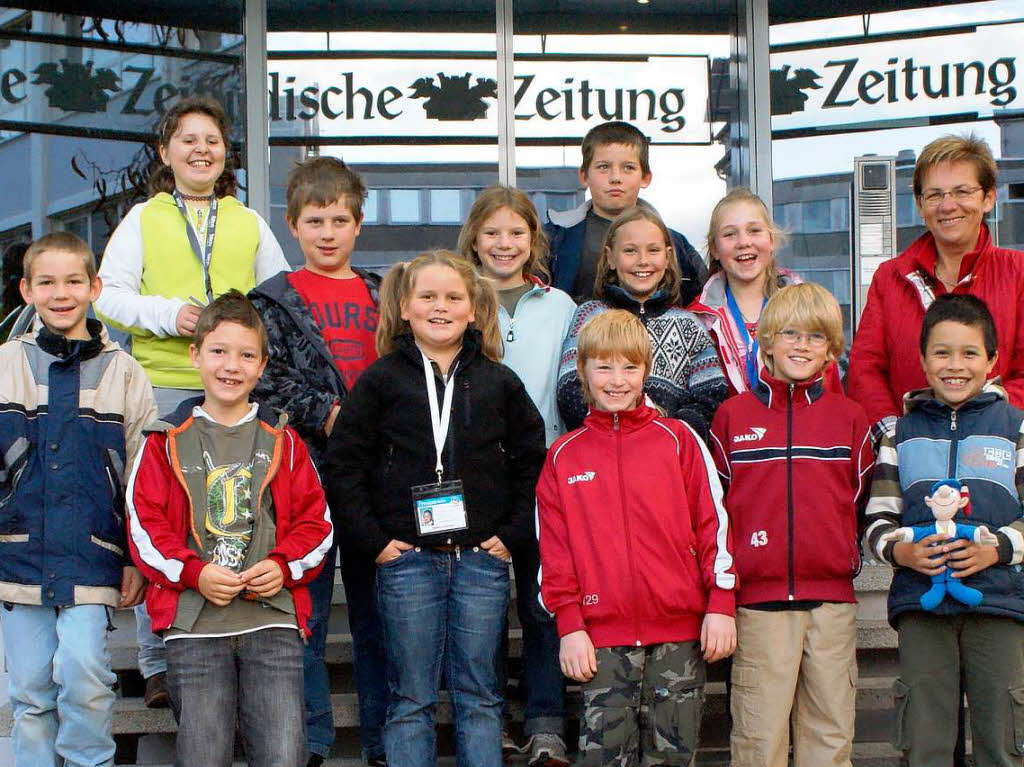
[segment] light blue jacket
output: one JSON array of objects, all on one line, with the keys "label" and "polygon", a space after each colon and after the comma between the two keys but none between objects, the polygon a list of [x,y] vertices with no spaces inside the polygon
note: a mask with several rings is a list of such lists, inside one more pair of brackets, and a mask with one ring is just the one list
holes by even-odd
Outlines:
[{"label": "light blue jacket", "polygon": [[544,420],[547,447],[565,431],[556,403],[556,385],[563,341],[567,334],[576,305],[564,291],[535,282],[535,286],[519,298],[513,318],[504,308],[499,306],[499,325],[504,347],[503,362],[518,375]]}]

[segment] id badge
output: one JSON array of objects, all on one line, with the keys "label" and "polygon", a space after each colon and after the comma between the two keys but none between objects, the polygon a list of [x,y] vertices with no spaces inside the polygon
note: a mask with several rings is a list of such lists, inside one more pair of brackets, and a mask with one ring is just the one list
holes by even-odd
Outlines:
[{"label": "id badge", "polygon": [[417,533],[421,536],[427,536],[466,529],[468,527],[467,512],[464,497],[463,484],[460,479],[446,482],[418,485],[411,488]]}]

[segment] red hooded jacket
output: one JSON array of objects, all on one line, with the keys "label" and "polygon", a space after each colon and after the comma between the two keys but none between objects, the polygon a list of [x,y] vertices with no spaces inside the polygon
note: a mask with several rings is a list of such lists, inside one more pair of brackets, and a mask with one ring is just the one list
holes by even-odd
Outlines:
[{"label": "red hooded jacket", "polygon": [[857,506],[866,493],[874,459],[869,436],[869,424],[861,406],[842,395],[826,391],[820,374],[814,381],[789,385],[773,378],[763,369],[756,389],[727,400],[717,412],[712,425],[712,451],[726,490],[725,501],[733,534],[736,565],[741,584],[737,598],[740,606],[781,600],[854,602],[853,579],[860,567]]},{"label": "red hooded jacket", "polygon": [[[901,416],[904,393],[927,386],[919,356],[919,336],[924,313],[935,297],[948,292],[935,275],[937,255],[932,234],[926,233],[909,246],[901,255],[882,264],[873,277],[865,307],[853,341],[847,378],[847,394],[862,405],[873,424],[888,416]],[[998,359],[990,377],[1001,376],[1010,402],[1017,407],[1024,407],[1024,253],[996,247],[992,242],[988,228],[982,224],[976,249],[965,255],[961,265],[961,279],[952,292],[971,294],[985,301],[994,318],[998,337]]]},{"label": "red hooded jacket", "polygon": [[678,420],[660,417],[656,410],[644,406],[615,414],[592,410],[580,428],[558,439],[549,450],[537,487],[543,602],[555,614],[559,636],[585,629],[596,647],[632,646],[697,640],[706,611],[734,615],[736,578],[730,553],[728,521],[721,503],[721,490],[709,452],[690,427]]},{"label": "red hooded jacket", "polygon": [[[183,474],[176,440],[195,423],[189,401],[168,418],[169,423],[156,422],[163,430],[150,433],[133,466],[126,494],[129,525],[128,541],[133,560],[150,583],[145,599],[154,632],[168,629],[174,620],[180,593],[189,588],[198,591],[198,576],[206,564],[187,544],[192,528],[192,504]],[[278,563],[284,575],[283,587],[291,591],[299,630],[307,637],[311,603],[306,584],[318,575],[332,542],[333,530],[322,487],[304,444],[291,427],[274,427],[264,419],[270,413],[260,408],[258,425],[273,438],[273,453],[259,497],[269,487],[276,526],[276,544],[266,557]]]}]

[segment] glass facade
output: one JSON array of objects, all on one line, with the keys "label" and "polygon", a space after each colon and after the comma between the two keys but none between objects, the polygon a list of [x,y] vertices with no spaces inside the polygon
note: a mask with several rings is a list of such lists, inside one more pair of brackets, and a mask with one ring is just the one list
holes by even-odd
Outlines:
[{"label": "glass facade", "polygon": [[843,306],[849,339],[852,331],[852,305],[860,286],[854,285],[852,231],[854,157],[869,155],[895,158],[895,203],[896,249],[900,252],[925,231],[911,188],[915,153],[940,135],[974,133],[988,141],[1000,166],[996,208],[988,221],[997,243],[1017,249],[1024,245],[1024,162],[1024,120],[1020,117],[1024,101],[1018,63],[1019,38],[1023,31],[1019,3],[997,2],[946,3],[941,7],[770,25],[773,200],[776,220],[791,236],[780,254],[782,262],[808,279],[822,283],[834,293]]}]

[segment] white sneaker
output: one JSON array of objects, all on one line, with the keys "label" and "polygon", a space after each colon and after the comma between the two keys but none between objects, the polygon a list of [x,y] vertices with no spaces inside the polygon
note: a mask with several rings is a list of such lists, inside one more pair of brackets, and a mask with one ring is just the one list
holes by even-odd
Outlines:
[{"label": "white sneaker", "polygon": [[567,756],[565,743],[558,735],[551,733],[537,733],[532,736],[529,745],[530,755],[528,763],[530,767],[567,767],[570,763]]}]

